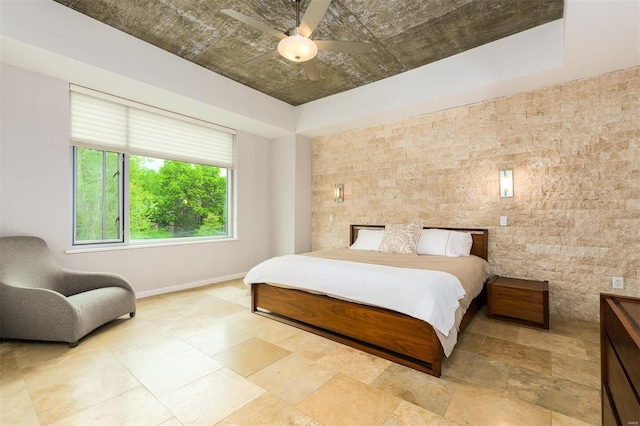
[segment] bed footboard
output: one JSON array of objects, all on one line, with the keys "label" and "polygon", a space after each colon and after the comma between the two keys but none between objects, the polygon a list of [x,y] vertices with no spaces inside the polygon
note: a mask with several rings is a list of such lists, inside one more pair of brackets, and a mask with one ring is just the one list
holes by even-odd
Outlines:
[{"label": "bed footboard", "polygon": [[389,310],[336,299],[292,289],[287,289],[260,283],[252,285],[252,311],[257,314],[271,318],[407,366],[440,377],[441,361],[444,355],[441,345],[433,328],[426,322]]}]

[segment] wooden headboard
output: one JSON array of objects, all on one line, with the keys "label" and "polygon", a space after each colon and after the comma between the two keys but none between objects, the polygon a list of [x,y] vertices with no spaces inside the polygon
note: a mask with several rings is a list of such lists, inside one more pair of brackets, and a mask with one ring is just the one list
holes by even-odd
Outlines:
[{"label": "wooden headboard", "polygon": [[[488,229],[459,228],[439,227],[433,227],[425,226],[424,229],[440,229],[458,231],[468,232],[472,235],[473,243],[471,250],[471,254],[478,256],[488,261]],[[350,245],[356,241],[359,229],[384,229],[385,225],[350,225]]]}]

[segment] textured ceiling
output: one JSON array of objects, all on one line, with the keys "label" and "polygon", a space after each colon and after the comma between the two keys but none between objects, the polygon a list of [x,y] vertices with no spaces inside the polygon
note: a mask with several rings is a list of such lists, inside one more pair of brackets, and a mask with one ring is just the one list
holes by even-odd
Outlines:
[{"label": "textured ceiling", "polygon": [[[319,81],[310,81],[300,65],[278,57],[250,67],[242,63],[276,49],[279,40],[221,13],[220,9],[232,9],[261,22],[281,32],[286,32],[295,25],[295,3],[290,0],[54,0],[59,3],[224,76],[295,106],[383,79],[563,17],[564,0],[333,0],[311,37],[316,40],[341,40],[373,43],[374,47],[370,53],[352,54],[320,51],[314,60],[320,73]],[[301,10],[302,17],[310,0],[303,0]]]}]

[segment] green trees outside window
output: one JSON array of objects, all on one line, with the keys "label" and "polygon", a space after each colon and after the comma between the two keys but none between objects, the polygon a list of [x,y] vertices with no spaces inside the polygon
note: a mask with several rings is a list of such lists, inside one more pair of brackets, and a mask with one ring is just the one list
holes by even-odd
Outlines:
[{"label": "green trees outside window", "polygon": [[[120,235],[113,230],[118,229],[122,214],[113,217],[113,211],[117,212],[125,197],[128,196],[128,223],[124,223],[124,230],[130,241],[190,237],[228,236],[229,169],[170,160],[163,160],[133,155],[128,156],[128,171],[112,173],[114,167],[103,159],[112,155],[116,158],[122,154],[75,147],[75,180],[75,241],[80,244],[117,239]],[[128,188],[116,197],[118,185],[112,181],[127,182],[121,177],[128,173]]]}]

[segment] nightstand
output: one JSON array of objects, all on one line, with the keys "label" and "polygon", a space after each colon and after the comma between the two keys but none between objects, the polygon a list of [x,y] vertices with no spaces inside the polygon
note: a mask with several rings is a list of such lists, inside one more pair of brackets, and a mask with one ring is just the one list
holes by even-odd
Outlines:
[{"label": "nightstand", "polygon": [[503,320],[545,329],[549,329],[549,316],[548,281],[537,281],[503,277],[498,277],[493,281],[487,284],[488,309],[487,314],[489,318]]}]

